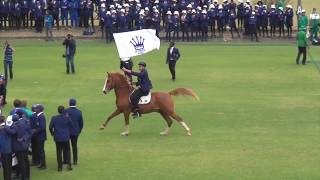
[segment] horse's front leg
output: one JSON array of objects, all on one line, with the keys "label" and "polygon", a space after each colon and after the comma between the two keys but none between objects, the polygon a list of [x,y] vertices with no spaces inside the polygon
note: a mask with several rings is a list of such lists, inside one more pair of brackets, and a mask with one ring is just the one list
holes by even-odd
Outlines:
[{"label": "horse's front leg", "polygon": [[129,125],[130,111],[126,111],[125,113],[124,111],[125,125],[125,131],[120,134],[123,136],[128,136],[129,134]]},{"label": "horse's front leg", "polygon": [[120,114],[122,112],[118,109],[116,109],[107,119],[104,123],[102,123],[101,127],[100,125],[100,130],[103,130],[107,125],[110,120],[114,117]]}]

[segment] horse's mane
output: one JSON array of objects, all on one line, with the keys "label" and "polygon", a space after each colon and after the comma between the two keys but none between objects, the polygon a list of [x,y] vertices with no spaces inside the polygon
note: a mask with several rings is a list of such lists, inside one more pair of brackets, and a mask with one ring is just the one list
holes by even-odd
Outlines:
[{"label": "horse's mane", "polygon": [[115,73],[110,73],[112,77],[114,77],[118,79],[120,81],[117,81],[121,84],[124,84],[129,86],[130,88],[131,86],[126,77],[122,74],[118,72],[113,72]]}]

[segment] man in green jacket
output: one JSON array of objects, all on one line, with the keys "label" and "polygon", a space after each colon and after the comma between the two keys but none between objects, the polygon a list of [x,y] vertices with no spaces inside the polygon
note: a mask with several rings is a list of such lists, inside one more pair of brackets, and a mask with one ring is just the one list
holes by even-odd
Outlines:
[{"label": "man in green jacket", "polygon": [[305,30],[305,31],[307,30],[308,22],[308,17],[306,15],[306,11],[304,9],[300,12],[303,13],[299,16],[298,25],[298,29],[301,30]]},{"label": "man in green jacket", "polygon": [[307,36],[305,30],[301,29],[299,29],[299,32],[298,32],[296,37],[298,49],[298,54],[296,60],[296,64],[299,64],[301,54],[303,54],[303,58],[302,63],[304,65],[306,65],[306,59],[307,47],[309,47],[307,43]]},{"label": "man in green jacket", "polygon": [[318,36],[319,26],[318,28],[320,21],[320,17],[319,12],[318,14],[316,8],[313,8],[312,14],[310,14],[310,19],[311,33],[312,39],[313,39],[317,40]]}]

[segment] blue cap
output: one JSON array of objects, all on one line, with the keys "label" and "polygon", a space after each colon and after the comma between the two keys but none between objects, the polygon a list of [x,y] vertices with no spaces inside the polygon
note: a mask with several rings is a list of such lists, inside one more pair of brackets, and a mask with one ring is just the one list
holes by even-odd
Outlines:
[{"label": "blue cap", "polygon": [[36,108],[40,109],[38,110],[42,112],[44,111],[44,105],[42,104],[37,104]]},{"label": "blue cap", "polygon": [[69,101],[69,106],[76,106],[76,99],[72,98],[70,98]]},{"label": "blue cap", "polygon": [[1,73],[0,78],[1,80],[5,80],[5,76],[2,74]]}]

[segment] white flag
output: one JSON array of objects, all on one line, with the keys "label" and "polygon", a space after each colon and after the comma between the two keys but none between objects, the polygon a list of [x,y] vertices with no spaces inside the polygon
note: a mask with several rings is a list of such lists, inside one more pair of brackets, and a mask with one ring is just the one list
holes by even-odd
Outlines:
[{"label": "white flag", "polygon": [[160,46],[160,40],[156,35],[156,31],[153,29],[142,29],[144,30],[129,31],[131,32],[115,33],[113,34],[120,58],[126,58],[141,55],[149,52],[155,49],[159,50]]}]

